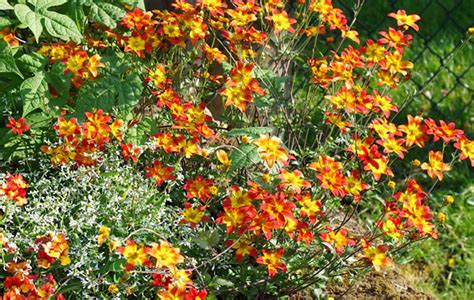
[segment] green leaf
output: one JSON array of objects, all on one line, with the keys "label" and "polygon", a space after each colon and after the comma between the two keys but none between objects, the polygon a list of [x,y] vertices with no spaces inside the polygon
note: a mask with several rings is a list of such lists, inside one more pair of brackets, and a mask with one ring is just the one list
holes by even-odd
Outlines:
[{"label": "green leaf", "polygon": [[133,8],[136,7],[142,9],[140,10],[145,10],[146,8],[144,2],[144,0],[123,0],[119,1]]},{"label": "green leaf", "polygon": [[9,18],[4,16],[0,16],[0,29],[4,29],[2,28],[13,26],[11,25],[15,24],[15,20],[13,20]]},{"label": "green leaf", "polygon": [[234,286],[234,283],[221,277],[215,277],[209,284],[210,287],[230,287]]},{"label": "green leaf", "polygon": [[20,94],[23,104],[23,116],[27,116],[31,112],[37,109],[41,109],[44,110],[48,101],[49,94],[47,82],[44,80],[45,76],[44,73],[39,73],[32,77],[27,79],[21,84],[20,89]]},{"label": "green leaf", "polygon": [[73,279],[67,282],[67,284],[61,285],[60,286],[59,288],[56,292],[59,294],[65,294],[69,292],[77,290],[78,291],[82,291],[84,288],[81,281],[77,279]]},{"label": "green leaf", "polygon": [[220,236],[217,230],[207,230],[202,232],[201,232],[194,240],[198,246],[206,250],[208,250],[215,246],[219,243],[220,237]]},{"label": "green leaf", "polygon": [[120,117],[126,119],[134,106],[138,103],[143,89],[143,85],[138,74],[133,73],[125,76],[123,79],[115,76],[102,77],[95,81],[91,81],[82,86],[79,92],[78,98],[76,99],[77,117],[81,118],[85,111],[89,111],[93,108],[101,108],[106,112],[112,112],[112,109],[117,108]]},{"label": "green leaf", "polygon": [[143,88],[143,84],[138,74],[134,73],[127,76],[122,80],[120,80],[119,84],[115,88],[118,94],[118,106],[120,111],[125,113],[124,118],[138,102],[142,93]]},{"label": "green leaf", "polygon": [[230,155],[230,159],[232,163],[230,168],[230,172],[243,168],[251,164],[258,163],[260,160],[258,151],[256,146],[252,144],[241,144],[238,148],[233,150]]},{"label": "green leaf", "polygon": [[150,133],[152,129],[153,124],[153,120],[150,118],[146,117],[138,124],[128,129],[125,138],[126,141],[135,145],[143,145],[148,139],[146,133]]},{"label": "green leaf", "polygon": [[10,10],[14,8],[9,4],[7,0],[0,0],[0,10]]},{"label": "green leaf", "polygon": [[67,2],[67,0],[28,0],[28,3],[32,4],[35,8],[36,11],[45,10],[51,7],[58,6],[63,4]]},{"label": "green leaf", "polygon": [[26,5],[22,4],[16,4],[14,7],[15,14],[20,22],[28,27],[32,31],[37,43],[39,40],[39,38],[43,30],[43,27],[41,23],[41,19],[44,18],[39,14],[35,13],[31,8]]},{"label": "green leaf", "polygon": [[233,129],[227,132],[226,136],[232,137],[241,136],[247,135],[255,137],[272,132],[272,128],[268,127],[251,127],[247,128],[239,128]]},{"label": "green leaf", "polygon": [[53,118],[50,114],[47,114],[43,112],[33,112],[26,117],[27,123],[31,125],[31,129],[44,128],[50,128],[51,124],[52,124]]},{"label": "green leaf", "polygon": [[42,55],[34,52],[30,54],[25,54],[21,56],[18,60],[19,63],[20,61],[20,67],[24,70],[28,72],[33,73],[40,71],[43,71],[44,67],[48,63],[48,59]]},{"label": "green leaf", "polygon": [[16,74],[22,78],[24,77],[18,68],[14,59],[12,50],[8,44],[2,40],[0,40],[0,73],[12,73]]},{"label": "green leaf", "polygon": [[125,267],[126,261],[125,259],[121,259],[114,261],[111,265],[110,270],[115,272],[119,272],[123,271]]},{"label": "green leaf", "polygon": [[9,128],[3,127],[1,128],[0,129],[0,145],[4,145],[9,141],[11,137],[14,137],[14,135]]},{"label": "green leaf", "polygon": [[99,2],[98,4],[94,3],[91,5],[90,16],[95,22],[101,23],[111,28],[115,28],[118,21],[122,18],[125,13],[123,9],[109,3]]},{"label": "green leaf", "polygon": [[84,113],[93,110],[94,108],[98,109],[101,108],[107,113],[111,112],[115,104],[116,92],[109,87],[113,87],[117,82],[116,78],[112,77],[107,77],[105,78],[100,78],[94,81],[89,81],[80,88],[78,95],[76,99],[76,117],[80,119],[84,118]]},{"label": "green leaf", "polygon": [[45,78],[47,83],[51,84],[56,92],[61,98],[66,99],[70,97],[69,94],[72,74],[70,73],[66,75],[64,73],[64,66],[60,62],[56,62],[52,67],[50,71],[45,74]]},{"label": "green leaf", "polygon": [[44,22],[45,28],[52,36],[60,38],[66,41],[71,39],[75,41],[79,41],[83,38],[77,27],[74,21],[68,16],[51,11],[44,11],[43,16],[44,14]]}]

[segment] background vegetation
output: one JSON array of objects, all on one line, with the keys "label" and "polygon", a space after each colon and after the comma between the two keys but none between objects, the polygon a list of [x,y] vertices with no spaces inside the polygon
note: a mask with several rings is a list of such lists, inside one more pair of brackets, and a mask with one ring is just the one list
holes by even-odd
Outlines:
[{"label": "background vegetation", "polygon": [[[474,25],[474,0],[445,0],[441,1],[425,0],[416,1],[404,0],[370,0],[365,2],[354,26],[358,28],[362,39],[376,37],[377,33],[384,28],[390,20],[386,18],[386,14],[397,9],[405,9],[407,13],[420,15],[420,31],[414,34],[413,43],[407,50],[407,57],[413,57],[414,66],[411,79],[397,91],[398,95],[393,98],[401,104],[409,95],[416,95],[404,113],[398,117],[402,119],[407,113],[428,115],[455,122],[471,139],[474,133],[474,43],[472,39],[462,50],[457,47],[466,36],[467,29]],[[406,264],[404,273],[413,279],[424,290],[444,299],[473,299],[474,263],[472,256],[474,249],[472,221],[474,216],[474,192],[473,175],[466,162],[457,165],[455,171],[450,173],[435,194],[433,203],[441,203],[445,195],[452,195],[455,200],[454,204],[445,208],[447,219],[444,231],[440,231],[438,240],[424,241],[406,250],[404,254]],[[347,14],[351,14],[354,1],[338,0],[334,4],[343,8]]]}]

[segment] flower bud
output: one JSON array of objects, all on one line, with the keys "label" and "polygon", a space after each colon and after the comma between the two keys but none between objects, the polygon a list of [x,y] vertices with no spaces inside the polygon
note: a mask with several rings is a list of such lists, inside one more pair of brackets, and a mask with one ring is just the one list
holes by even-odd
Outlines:
[{"label": "flower bud", "polygon": [[267,173],[266,173],[262,175],[261,178],[263,182],[268,183],[270,182],[270,175]]},{"label": "flower bud", "polygon": [[395,190],[396,184],[394,181],[389,181],[387,185],[388,185],[389,188],[393,190],[394,188]]},{"label": "flower bud", "polygon": [[210,188],[209,186],[209,190],[210,194],[215,195],[218,193],[218,188],[215,186],[211,186]]},{"label": "flower bud", "polygon": [[449,205],[453,203],[454,202],[454,198],[450,195],[445,195],[444,197],[444,201],[445,205]]},{"label": "flower bud", "polygon": [[249,144],[251,142],[251,138],[249,136],[245,135],[241,137],[241,140],[243,144]]},{"label": "flower bud", "polygon": [[470,37],[474,36],[474,27],[470,27],[467,32],[468,37]]},{"label": "flower bud", "polygon": [[439,212],[437,216],[437,218],[440,223],[444,223],[446,220],[446,215],[444,213],[440,212]]},{"label": "flower bud", "polygon": [[419,167],[421,164],[421,162],[417,159],[416,159],[412,161],[412,167],[415,168]]},{"label": "flower bud", "polygon": [[457,261],[453,258],[450,258],[448,261],[448,266],[451,267],[455,266],[456,262]]},{"label": "flower bud", "polygon": [[119,291],[118,287],[114,284],[110,284],[112,285],[109,285],[108,290],[109,293],[114,294],[118,293]]}]

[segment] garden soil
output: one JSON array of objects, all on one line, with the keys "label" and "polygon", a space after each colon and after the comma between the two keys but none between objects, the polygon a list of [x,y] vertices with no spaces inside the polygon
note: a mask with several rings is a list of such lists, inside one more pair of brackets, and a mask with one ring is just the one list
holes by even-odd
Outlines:
[{"label": "garden soil", "polygon": [[[412,278],[403,275],[401,268],[394,266],[387,269],[383,269],[378,272],[374,270],[369,272],[354,285],[348,282],[338,282],[328,283],[326,290],[327,295],[336,299],[346,299],[350,300],[355,299],[376,299],[417,300],[431,300],[437,298],[432,295],[418,290],[415,283]],[[357,239],[363,237],[357,235],[365,232],[363,227],[361,226],[362,222],[352,218],[346,221],[344,214],[337,211],[334,215],[330,216],[331,221],[334,225],[338,224],[345,223],[344,227],[348,229]],[[292,296],[289,300],[308,300],[313,299],[309,291],[304,291]]]},{"label": "garden soil", "polygon": [[348,284],[334,283],[328,285],[327,290],[328,296],[332,297],[335,299],[430,299],[436,299],[434,296],[417,290],[413,283],[409,281],[406,277],[401,274],[399,270],[395,267],[390,270],[378,272],[374,271],[370,272],[356,284],[352,287]]}]

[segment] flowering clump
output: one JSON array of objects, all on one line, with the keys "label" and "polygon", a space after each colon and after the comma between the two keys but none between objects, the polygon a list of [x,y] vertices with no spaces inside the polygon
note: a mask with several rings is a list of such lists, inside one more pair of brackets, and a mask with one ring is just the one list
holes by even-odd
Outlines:
[{"label": "flowering clump", "polygon": [[[456,160],[474,161],[473,142],[454,124],[419,115],[405,115],[393,92],[409,77],[414,64],[407,60],[405,50],[412,42],[411,30],[418,30],[418,17],[401,10],[389,14],[398,24],[380,32],[377,40],[362,39],[341,11],[328,0],[296,1],[291,9],[282,1],[174,1],[168,10],[145,11],[105,1],[84,2],[76,18],[84,18],[86,36],[67,39],[51,29],[45,40],[21,49],[31,61],[36,73],[11,93],[25,101],[21,118],[8,118],[15,171],[1,176],[0,207],[5,213],[0,234],[2,261],[6,267],[1,292],[12,297],[46,298],[64,290],[68,298],[122,298],[203,299],[208,296],[262,297],[266,293],[290,295],[319,279],[332,277],[353,267],[370,266],[377,270],[390,266],[398,249],[423,238],[437,238],[436,224],[444,221],[429,195],[437,181],[442,181]],[[11,35],[19,32],[2,30],[5,47],[15,47]],[[42,35],[25,23],[21,33],[27,42],[30,28],[36,40]],[[337,38],[343,41],[335,49],[330,45]],[[427,154],[414,160],[417,151]]]},{"label": "flowering clump", "polygon": [[4,196],[6,198],[14,201],[20,206],[25,205],[27,202],[26,194],[28,185],[21,174],[11,175],[13,174],[7,174],[5,181],[0,188],[0,196]]}]

